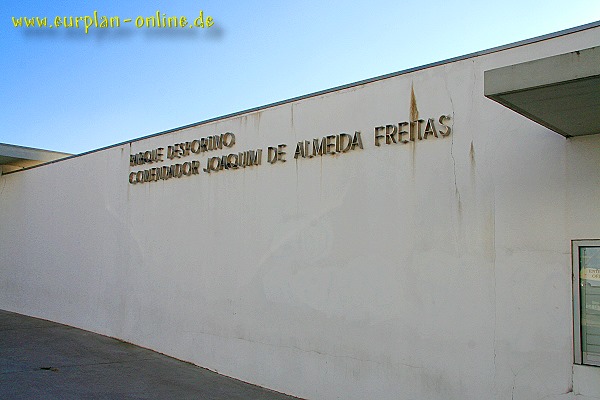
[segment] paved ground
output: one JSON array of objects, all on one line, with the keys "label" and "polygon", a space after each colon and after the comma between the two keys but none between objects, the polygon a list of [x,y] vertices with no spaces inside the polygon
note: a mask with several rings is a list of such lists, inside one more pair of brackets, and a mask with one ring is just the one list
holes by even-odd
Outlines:
[{"label": "paved ground", "polygon": [[295,398],[229,378],[155,352],[100,335],[55,323],[0,310],[0,399],[143,399],[278,400],[291,400]]}]

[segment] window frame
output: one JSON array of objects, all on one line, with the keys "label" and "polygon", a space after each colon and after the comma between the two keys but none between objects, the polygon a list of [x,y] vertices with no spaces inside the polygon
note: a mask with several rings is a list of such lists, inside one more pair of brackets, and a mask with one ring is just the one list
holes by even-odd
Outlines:
[{"label": "window frame", "polygon": [[580,247],[600,247],[600,239],[586,239],[584,240],[572,240],[572,262],[573,306],[573,339],[574,361],[575,364],[595,366],[600,366],[600,362],[596,364],[587,362],[583,363],[582,342],[581,315],[581,305],[580,274]]}]

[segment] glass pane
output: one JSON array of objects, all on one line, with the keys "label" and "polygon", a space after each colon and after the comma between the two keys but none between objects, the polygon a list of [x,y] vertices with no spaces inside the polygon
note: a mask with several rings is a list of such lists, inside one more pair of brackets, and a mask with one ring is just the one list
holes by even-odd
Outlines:
[{"label": "glass pane", "polygon": [[583,363],[600,365],[600,247],[580,247],[579,257],[580,263],[580,288],[581,310],[581,331],[583,359]]}]

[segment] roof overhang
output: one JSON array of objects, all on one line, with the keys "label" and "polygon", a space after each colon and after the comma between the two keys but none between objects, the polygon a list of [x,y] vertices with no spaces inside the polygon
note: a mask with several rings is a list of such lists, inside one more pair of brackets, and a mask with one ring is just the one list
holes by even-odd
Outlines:
[{"label": "roof overhang", "polygon": [[484,72],[484,92],[485,96],[566,137],[600,134],[600,46],[573,52],[491,70]]},{"label": "roof overhang", "polygon": [[70,156],[72,154],[51,151],[40,149],[26,147],[0,143],[0,172],[9,172],[37,165]]}]

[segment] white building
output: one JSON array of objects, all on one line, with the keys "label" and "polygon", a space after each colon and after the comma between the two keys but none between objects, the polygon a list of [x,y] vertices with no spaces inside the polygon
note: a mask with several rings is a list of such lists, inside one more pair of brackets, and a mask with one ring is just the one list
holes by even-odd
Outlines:
[{"label": "white building", "polygon": [[0,308],[76,326],[138,344],[243,380],[309,399],[553,399],[600,399],[600,95],[600,22],[581,27],[337,88],[203,122],[0,176]]}]

